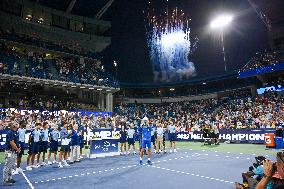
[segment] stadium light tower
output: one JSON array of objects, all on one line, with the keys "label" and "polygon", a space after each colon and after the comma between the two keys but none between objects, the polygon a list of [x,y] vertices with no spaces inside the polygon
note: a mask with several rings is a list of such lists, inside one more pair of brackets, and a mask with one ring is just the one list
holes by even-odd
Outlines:
[{"label": "stadium light tower", "polygon": [[[115,68],[116,76],[116,80],[119,80],[118,79],[118,73],[117,66],[117,62],[118,61],[114,60],[114,64],[113,62]],[[118,81],[116,81],[116,82],[117,82]]]},{"label": "stadium light tower", "polygon": [[213,30],[217,30],[221,32],[221,36],[222,50],[223,55],[224,65],[225,72],[227,72],[227,67],[226,58],[224,42],[224,29],[233,21],[233,17],[232,15],[224,14],[217,17],[210,22],[210,28]]}]

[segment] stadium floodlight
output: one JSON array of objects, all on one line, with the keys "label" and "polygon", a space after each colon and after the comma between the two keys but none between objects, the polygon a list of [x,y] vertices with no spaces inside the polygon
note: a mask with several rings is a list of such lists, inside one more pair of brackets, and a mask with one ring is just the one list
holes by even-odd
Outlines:
[{"label": "stadium floodlight", "polygon": [[217,17],[211,21],[210,26],[213,29],[222,29],[228,25],[233,21],[233,17],[232,15],[228,15],[224,14],[225,15],[221,15]]},{"label": "stadium floodlight", "polygon": [[116,60],[114,60],[114,64],[116,76],[115,75],[116,79],[117,81],[118,79],[118,73],[117,64]]},{"label": "stadium floodlight", "polygon": [[216,30],[220,30],[221,34],[222,54],[223,52],[224,69],[226,73],[227,71],[226,55],[225,53],[224,36],[224,28],[226,28],[233,20],[233,16],[228,14],[223,14],[213,19],[210,23],[210,28]]}]

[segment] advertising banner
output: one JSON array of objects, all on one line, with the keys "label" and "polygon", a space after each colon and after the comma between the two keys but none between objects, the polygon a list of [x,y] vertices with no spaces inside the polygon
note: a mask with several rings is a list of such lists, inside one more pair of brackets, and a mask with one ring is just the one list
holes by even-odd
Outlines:
[{"label": "advertising banner", "polygon": [[[265,138],[265,134],[268,133],[275,133],[275,129],[237,129],[233,130],[227,129],[223,129],[218,132],[220,132],[219,136],[220,142],[231,141],[229,142],[240,143],[255,143],[264,144],[266,139]],[[105,140],[110,140],[118,142],[119,140],[119,131],[121,130],[105,129],[89,129],[85,134],[84,138],[86,141]],[[203,140],[203,135],[201,131],[196,131],[192,132],[179,132],[177,133],[177,137],[178,141],[197,141],[202,142]],[[1,130],[0,133],[0,150],[5,148],[5,146],[7,130]],[[26,146],[27,144],[29,135],[29,131],[27,131],[26,136]],[[166,140],[167,138],[167,133],[166,135]]]}]

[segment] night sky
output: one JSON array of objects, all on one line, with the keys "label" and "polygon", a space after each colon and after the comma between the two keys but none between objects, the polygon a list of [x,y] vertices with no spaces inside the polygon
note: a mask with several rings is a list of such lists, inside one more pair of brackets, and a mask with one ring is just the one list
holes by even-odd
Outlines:
[{"label": "night sky", "polygon": [[[168,0],[169,7],[178,7],[184,11],[191,19],[191,37],[197,36],[199,39],[198,47],[191,59],[194,63],[197,70],[197,77],[205,77],[224,73],[224,66],[220,40],[217,36],[209,32],[208,25],[213,17],[223,12],[228,12],[234,14],[234,20],[228,29],[226,29],[225,42],[227,65],[228,72],[243,67],[247,62],[256,52],[263,51],[268,48],[268,35],[265,26],[246,0]],[[145,29],[144,15],[142,11],[147,9],[148,5],[148,1],[142,0],[116,0],[106,13],[103,19],[111,20],[112,27],[109,33],[112,37],[112,43],[103,53],[103,62],[108,70],[114,71],[113,64],[113,60],[118,61],[118,77],[120,82],[138,83],[149,83],[153,82],[152,66],[149,60]],[[164,0],[154,0],[152,4],[156,8],[163,9],[168,1]]]}]

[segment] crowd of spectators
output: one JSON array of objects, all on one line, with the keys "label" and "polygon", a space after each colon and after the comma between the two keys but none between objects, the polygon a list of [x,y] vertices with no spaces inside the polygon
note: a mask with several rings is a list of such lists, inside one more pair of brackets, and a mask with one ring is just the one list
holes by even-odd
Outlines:
[{"label": "crowd of spectators", "polygon": [[280,125],[284,124],[284,100],[283,96],[276,93],[265,93],[264,95],[260,95],[256,97],[252,97],[249,90],[245,90],[243,91],[233,92],[228,97],[220,99],[211,99],[187,102],[152,104],[121,104],[116,106],[114,112],[118,115],[124,117],[127,119],[134,119],[137,117],[141,117],[141,115],[145,115],[153,119],[158,120],[161,122],[166,122],[170,119],[174,119],[178,130],[183,131],[200,131],[206,122],[216,125],[220,129],[230,129],[253,128],[274,128]]},{"label": "crowd of spectators", "polygon": [[[120,104],[114,107],[114,114],[101,122],[90,122],[89,127],[120,127],[122,123],[132,123],[136,126],[144,116],[146,116],[153,121],[162,123],[166,126],[170,121],[174,121],[177,131],[198,131],[202,130],[205,124],[209,122],[212,125],[216,125],[220,129],[231,129],[254,128],[275,128],[280,125],[284,125],[284,97],[280,94],[271,92],[252,97],[249,90],[241,90],[219,99],[210,99],[194,101],[190,101],[171,103],[149,104],[140,104],[136,103],[132,104]],[[64,100],[57,97],[49,98],[24,97],[17,101],[9,101],[8,105],[12,108],[28,109],[51,110],[76,110],[81,109],[90,110],[92,108],[81,103],[81,104],[71,100]],[[107,120],[112,120],[111,123],[103,121]],[[93,119],[98,119],[94,115]]]},{"label": "crowd of spectators", "polygon": [[20,34],[18,33],[16,34],[13,30],[11,31],[7,30],[5,31],[0,28],[0,38],[6,40],[25,44],[26,45],[36,46],[37,47],[54,51],[62,52],[75,55],[85,56],[93,58],[98,58],[98,55],[92,52],[89,52],[76,42],[72,42],[72,39],[68,42],[72,44],[70,45],[63,45],[64,43],[60,41],[54,42],[48,41],[41,38],[39,36],[37,33],[33,33],[29,35]]},{"label": "crowd of spectators", "polygon": [[24,76],[38,78],[49,79],[77,83],[108,86],[111,87],[115,87],[117,83],[111,74],[102,69],[101,69],[99,60],[87,59],[82,63],[80,63],[80,60],[73,57],[65,57],[59,58],[51,57],[47,57],[45,53],[34,52],[31,50],[21,49],[21,53],[15,48],[9,49],[5,44],[1,43],[0,52],[0,74],[7,74]]},{"label": "crowd of spectators", "polygon": [[22,112],[17,109],[8,109],[5,111],[0,111],[0,130],[4,129],[8,126],[10,122],[16,119],[25,120],[28,126],[32,128],[36,122],[48,122],[50,126],[57,126],[61,127],[61,122],[66,122],[71,123],[76,122],[82,129],[86,130],[94,128],[113,128],[120,123],[119,119],[109,116],[96,116],[93,114],[88,114],[83,115],[80,113],[69,111],[64,110],[55,112],[51,111],[28,111]]},{"label": "crowd of spectators", "polygon": [[263,53],[258,53],[240,70],[243,71],[253,70],[257,69],[262,68],[273,65],[277,64],[284,61],[284,56],[283,52],[265,52]]},{"label": "crowd of spectators", "polygon": [[48,97],[44,97],[26,96],[19,99],[6,99],[6,104],[4,105],[0,103],[0,108],[13,108],[31,110],[42,110],[40,111],[49,110],[49,111],[56,110],[60,110],[77,111],[79,110],[98,111],[98,107],[96,105],[89,103],[79,102],[71,99],[67,99],[61,98],[54,96],[52,96],[52,98]]},{"label": "crowd of spectators", "polygon": [[87,99],[80,99],[77,94],[69,91],[61,90],[54,94],[54,90],[44,90],[44,87],[40,85],[33,85],[26,83],[1,82],[0,82],[0,108],[11,108],[35,110],[63,110],[74,111],[81,110],[96,111],[100,111],[96,103]]}]

